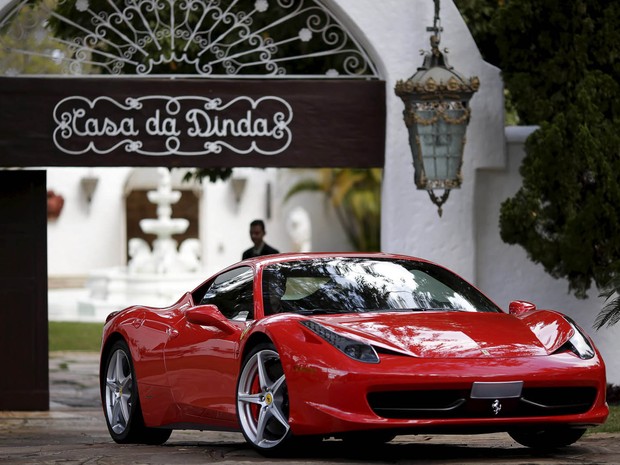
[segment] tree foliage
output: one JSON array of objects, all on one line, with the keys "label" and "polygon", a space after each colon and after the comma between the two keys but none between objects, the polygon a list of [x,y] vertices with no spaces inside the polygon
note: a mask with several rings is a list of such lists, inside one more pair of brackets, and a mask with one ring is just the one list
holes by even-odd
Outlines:
[{"label": "tree foliage", "polygon": [[[501,60],[499,50],[497,43],[497,34],[494,25],[494,19],[498,14],[500,9],[505,6],[506,0],[454,0],[472,35],[483,58],[487,62],[497,67],[501,67]],[[521,121],[512,101],[511,95],[508,89],[504,89],[505,122],[509,125],[519,125]]]},{"label": "tree foliage", "polygon": [[198,182],[200,185],[206,179],[212,183],[216,182],[217,180],[221,180],[225,181],[231,176],[233,172],[233,168],[196,168],[184,174],[183,181],[190,182]]},{"label": "tree foliage", "polygon": [[499,9],[505,5],[505,0],[456,0],[454,2],[466,23],[475,41],[484,60],[491,64],[498,67],[501,65],[497,43],[497,35],[493,23],[493,19],[497,14]]},{"label": "tree foliage", "polygon": [[500,225],[502,239],[507,243],[523,245],[532,260],[543,265],[548,274],[568,280],[570,291],[583,298],[593,282],[599,287],[606,285],[620,270],[620,123],[620,29],[620,4],[603,0],[577,0],[569,3],[558,0],[513,0],[500,10],[496,18],[496,28],[504,78],[520,117],[526,124],[536,124],[541,126],[526,142],[526,156],[521,167],[523,186],[514,196],[502,203]]},{"label": "tree foliage", "polygon": [[[569,288],[577,297],[584,297],[592,284],[603,289],[620,271],[620,78],[620,3],[603,0],[512,0],[504,2],[489,0],[458,0],[457,4],[471,25],[487,13],[490,20],[486,25],[473,27],[472,31],[485,59],[496,58],[512,101],[522,123],[541,127],[526,140],[526,155],[520,170],[524,183],[517,193],[502,204],[500,218],[501,237],[506,243],[523,245],[531,260],[542,265],[551,276],[568,279]],[[476,13],[475,4],[483,7]]]},{"label": "tree foliage", "polygon": [[[0,69],[5,71],[6,75],[26,74],[33,72],[44,74],[60,74],[62,56],[68,52],[68,48],[51,40],[43,27],[32,27],[32,25],[46,24],[47,14],[43,6],[49,7],[54,4],[54,0],[43,0],[39,3],[25,5],[15,16],[10,23],[6,24],[0,32]],[[31,53],[16,54],[8,52],[13,49],[27,50]],[[47,58],[51,55],[52,59]]]}]

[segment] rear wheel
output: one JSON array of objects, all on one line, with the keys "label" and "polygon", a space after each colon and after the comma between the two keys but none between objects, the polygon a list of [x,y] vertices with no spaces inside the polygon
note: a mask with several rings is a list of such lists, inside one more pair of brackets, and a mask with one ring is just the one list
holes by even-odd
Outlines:
[{"label": "rear wheel", "polygon": [[264,455],[270,455],[286,450],[292,439],[289,423],[289,397],[285,378],[279,355],[272,344],[260,344],[251,351],[244,360],[238,382],[237,391],[237,412],[242,432],[246,440],[256,449]]},{"label": "rear wheel", "polygon": [[536,449],[554,449],[571,445],[577,441],[582,437],[586,430],[585,428],[577,428],[562,427],[533,431],[521,430],[509,432],[509,434],[515,441],[524,446]]},{"label": "rear wheel", "polygon": [[163,444],[170,436],[172,431],[168,429],[149,428],[145,426],[139,401],[137,385],[131,354],[126,342],[121,340],[114,343],[108,352],[105,361],[104,369],[101,374],[100,383],[106,421],[110,435],[115,442],[125,444],[132,443],[155,444]]}]

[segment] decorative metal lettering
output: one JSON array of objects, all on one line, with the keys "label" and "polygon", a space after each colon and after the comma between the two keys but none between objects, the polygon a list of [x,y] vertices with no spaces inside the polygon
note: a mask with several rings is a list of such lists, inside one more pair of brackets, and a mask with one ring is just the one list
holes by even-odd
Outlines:
[{"label": "decorative metal lettering", "polygon": [[266,96],[255,100],[246,96],[237,97],[227,103],[218,98],[208,98],[196,96],[170,96],[154,95],[128,98],[122,103],[104,95],[91,100],[81,96],[66,97],[55,106],[53,114],[56,127],[53,133],[54,144],[62,152],[75,155],[88,153],[105,154],[121,149],[128,153],[157,156],[164,155],[196,155],[217,154],[226,149],[240,155],[247,154],[276,155],[286,150],[291,143],[292,135],[289,126],[293,118],[293,111],[289,103],[280,97]]}]

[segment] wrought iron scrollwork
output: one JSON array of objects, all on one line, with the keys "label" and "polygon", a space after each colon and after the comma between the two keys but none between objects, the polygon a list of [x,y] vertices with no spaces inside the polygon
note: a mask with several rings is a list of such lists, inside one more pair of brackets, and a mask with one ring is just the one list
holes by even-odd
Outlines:
[{"label": "wrought iron scrollwork", "polygon": [[318,0],[60,0],[56,3],[46,0],[20,0],[0,20],[0,75],[44,75],[55,74],[78,75],[98,74],[115,75],[198,75],[208,77],[277,77],[378,78],[378,73],[374,64],[355,38],[331,12]]}]

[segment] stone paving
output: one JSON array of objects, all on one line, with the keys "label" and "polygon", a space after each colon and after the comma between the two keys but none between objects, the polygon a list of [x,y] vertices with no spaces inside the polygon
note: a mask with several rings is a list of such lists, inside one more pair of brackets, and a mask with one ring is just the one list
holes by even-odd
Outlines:
[{"label": "stone paving", "polygon": [[556,465],[561,464],[620,464],[620,435],[604,434],[589,434],[573,446],[551,454],[535,453],[517,444],[506,434],[493,434],[469,436],[401,436],[386,445],[370,450],[359,446],[347,446],[340,441],[324,441],[320,447],[301,451],[293,457],[266,460],[246,445],[241,434],[233,433],[189,431],[175,431],[164,446],[117,445],[110,439],[101,410],[98,389],[98,355],[90,353],[53,353],[50,357],[50,389],[51,403],[49,412],[0,412],[0,464],[23,465],[44,465],[51,464],[74,465],[202,464],[206,463],[233,464],[265,463],[310,464],[488,464]]}]

